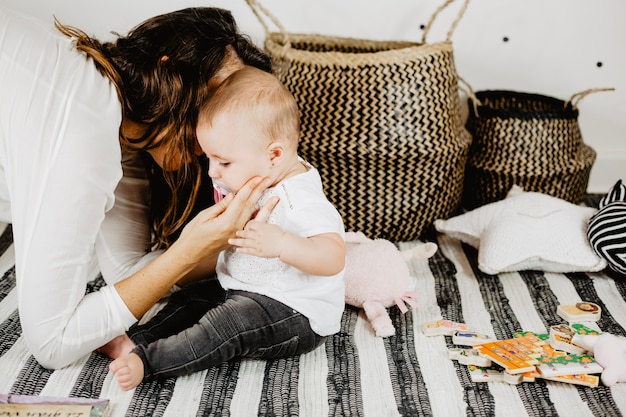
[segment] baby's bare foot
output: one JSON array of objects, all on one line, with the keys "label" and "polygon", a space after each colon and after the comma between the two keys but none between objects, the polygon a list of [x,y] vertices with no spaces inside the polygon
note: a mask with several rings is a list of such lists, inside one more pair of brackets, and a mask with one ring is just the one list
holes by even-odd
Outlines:
[{"label": "baby's bare foot", "polygon": [[122,390],[127,391],[137,387],[142,382],[144,375],[144,367],[141,359],[136,353],[132,353],[121,357],[113,361],[109,366],[110,371],[115,373],[115,376],[119,385]]},{"label": "baby's bare foot", "polygon": [[116,337],[103,346],[96,351],[111,358],[116,359],[129,354],[135,346],[135,343],[125,334]]}]

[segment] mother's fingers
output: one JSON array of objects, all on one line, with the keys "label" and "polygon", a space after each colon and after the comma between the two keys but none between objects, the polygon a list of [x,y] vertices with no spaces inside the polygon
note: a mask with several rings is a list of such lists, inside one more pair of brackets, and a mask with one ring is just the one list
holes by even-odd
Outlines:
[{"label": "mother's fingers", "polygon": [[[253,208],[261,196],[271,184],[272,180],[268,177],[261,179],[256,177],[246,182],[243,188],[245,192],[246,188],[250,188],[249,196],[247,198],[251,203],[251,205]],[[241,193],[240,189],[237,195]]]},{"label": "mother's fingers", "polygon": [[249,180],[244,185],[237,193],[233,200],[228,207],[224,214],[233,222],[237,229],[241,229],[250,218],[254,212],[256,204],[264,191],[271,185],[271,180],[268,178],[261,179],[261,178],[256,177]]},{"label": "mother's fingers", "polygon": [[255,220],[262,222],[267,222],[271,213],[276,206],[279,201],[278,197],[275,196],[271,198],[260,208],[255,217]]},{"label": "mother's fingers", "polygon": [[206,212],[209,218],[213,218],[218,216],[222,214],[228,207],[233,200],[235,196],[231,193],[222,198],[219,202],[202,211]]}]

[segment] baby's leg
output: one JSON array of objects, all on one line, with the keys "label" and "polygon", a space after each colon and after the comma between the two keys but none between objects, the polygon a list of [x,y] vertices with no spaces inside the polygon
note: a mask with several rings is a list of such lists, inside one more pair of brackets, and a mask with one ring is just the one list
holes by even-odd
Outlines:
[{"label": "baby's leg", "polygon": [[180,290],[172,294],[168,302],[157,314],[144,324],[132,326],[126,333],[136,345],[144,345],[177,334],[183,330],[196,324],[207,311],[221,304],[225,297],[225,292],[216,279],[208,279],[186,285]]},{"label": "baby's leg", "polygon": [[111,358],[116,359],[129,354],[135,346],[135,344],[126,333],[116,337],[100,348],[99,347],[98,352]]},{"label": "baby's leg", "polygon": [[144,366],[140,357],[136,353],[132,353],[121,357],[113,361],[109,366],[110,371],[114,372],[118,383],[122,390],[127,391],[137,387],[142,381],[144,377]]},{"label": "baby's leg", "polygon": [[178,334],[148,344],[138,343],[131,356],[136,356],[144,365],[142,369],[144,379],[172,377],[184,375],[203,370],[240,356],[268,359],[296,355],[312,350],[325,340],[311,330],[308,319],[286,305],[259,294],[237,291],[230,295],[224,303],[210,310],[193,326],[186,328]]}]

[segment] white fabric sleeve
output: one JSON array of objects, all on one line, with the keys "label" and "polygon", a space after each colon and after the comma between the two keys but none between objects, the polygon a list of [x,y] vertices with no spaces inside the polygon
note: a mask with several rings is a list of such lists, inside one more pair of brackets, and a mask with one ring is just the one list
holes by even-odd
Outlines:
[{"label": "white fabric sleeve", "polygon": [[118,129],[121,119],[121,109],[115,90],[84,55],[76,52],[70,41],[55,33],[51,24],[43,24],[0,8],[0,147],[0,170],[5,174],[3,188],[10,199],[8,214],[13,224],[16,265],[18,306],[25,342],[37,360],[45,367],[56,368],[66,366],[125,331],[135,320],[112,286],[84,296],[97,235],[106,213],[113,205],[115,189],[122,175]]}]

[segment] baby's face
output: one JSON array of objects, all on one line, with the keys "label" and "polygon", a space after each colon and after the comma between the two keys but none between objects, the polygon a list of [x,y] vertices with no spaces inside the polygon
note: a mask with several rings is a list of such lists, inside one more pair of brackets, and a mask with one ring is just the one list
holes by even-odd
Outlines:
[{"label": "baby's face", "polygon": [[214,118],[212,125],[200,123],[197,129],[197,137],[202,149],[209,159],[209,176],[224,188],[235,193],[244,185],[246,181],[255,176],[270,176],[271,162],[266,140],[260,136],[257,130],[250,124],[232,117],[229,113],[225,112]]}]

